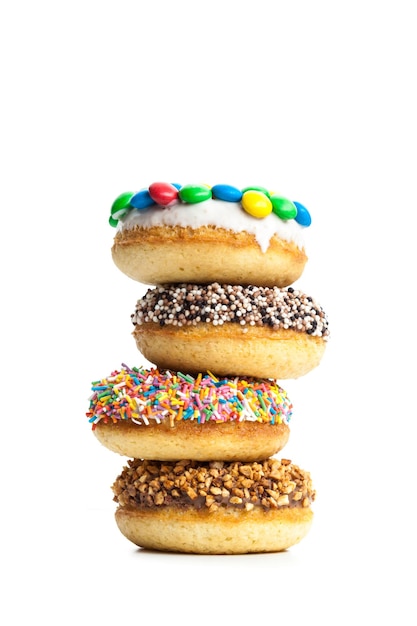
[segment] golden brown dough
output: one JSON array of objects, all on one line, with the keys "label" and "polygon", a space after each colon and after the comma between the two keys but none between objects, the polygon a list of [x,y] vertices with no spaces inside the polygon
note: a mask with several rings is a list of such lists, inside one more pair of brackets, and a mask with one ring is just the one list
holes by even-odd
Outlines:
[{"label": "golden brown dough", "polygon": [[208,461],[220,459],[227,461],[238,460],[247,461],[262,460],[279,452],[288,442],[290,430],[287,424],[268,424],[257,422],[228,422],[222,423],[208,422],[200,425],[197,421],[185,421],[173,422],[172,426],[168,423],[140,425],[127,421],[116,423],[98,423],[94,431],[98,440],[109,449],[124,456],[144,459],[171,460],[190,458],[200,461]]},{"label": "golden brown dough", "polygon": [[263,252],[253,235],[245,232],[233,232],[211,226],[207,226],[194,229],[177,226],[156,226],[151,228],[143,228],[137,227],[117,232],[112,246],[112,258],[117,267],[130,278],[146,284],[178,283],[183,282],[200,283],[221,282],[246,285],[251,284],[283,287],[294,283],[301,275],[308,259],[305,251],[293,243],[273,236],[267,251]]},{"label": "golden brown dough", "polygon": [[181,369],[193,373],[205,369],[215,372],[219,375],[235,375],[252,376],[264,378],[295,379],[306,374],[319,365],[326,347],[326,341],[322,338],[291,330],[277,330],[261,327],[244,327],[231,323],[216,327],[202,323],[193,326],[181,327],[160,327],[157,323],[149,322],[136,327],[133,333],[137,347],[147,360],[162,368]]},{"label": "golden brown dough", "polygon": [[306,536],[312,526],[313,514],[310,508],[303,508],[267,511],[257,510],[251,512],[222,510],[212,514],[206,511],[162,509],[145,510],[120,508],[115,513],[117,525],[122,534],[130,541],[138,546],[153,550],[205,554],[236,554],[274,552],[284,551],[298,543]]}]

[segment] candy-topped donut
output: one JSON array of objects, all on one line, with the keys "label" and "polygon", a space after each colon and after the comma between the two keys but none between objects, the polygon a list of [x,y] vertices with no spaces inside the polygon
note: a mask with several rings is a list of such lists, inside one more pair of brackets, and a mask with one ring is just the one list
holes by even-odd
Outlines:
[{"label": "candy-topped donut", "polygon": [[154,369],[130,368],[123,364],[121,371],[116,370],[109,376],[93,383],[89,409],[87,416],[98,439],[107,448],[124,456],[152,460],[178,460],[186,458],[201,461],[209,461],[219,459],[249,461],[266,458],[273,455],[285,446],[289,437],[289,423],[292,413],[292,405],[285,391],[273,380],[259,380],[240,377],[232,378],[219,378],[209,373],[193,376],[179,372],[165,371]]},{"label": "candy-topped donut", "polygon": [[250,187],[239,189],[231,185],[219,184],[212,187],[205,185],[185,185],[157,182],[137,192],[126,192],[117,197],[111,208],[110,224],[117,228],[112,249],[112,257],[117,267],[129,277],[145,284],[158,284],[183,282],[208,283],[215,281],[245,285],[252,284],[283,287],[291,284],[301,276],[307,261],[303,234],[312,221],[308,210],[301,204],[261,187]]},{"label": "candy-topped donut", "polygon": [[320,364],[329,336],[328,320],[323,309],[313,298],[292,287],[281,288],[275,287],[245,286],[215,283],[203,284],[180,283],[149,288],[145,295],[137,301],[136,308],[131,317],[134,328],[133,335],[139,350],[147,360],[161,368],[182,369],[188,372],[213,371],[221,375],[238,375],[282,379],[299,378]]}]

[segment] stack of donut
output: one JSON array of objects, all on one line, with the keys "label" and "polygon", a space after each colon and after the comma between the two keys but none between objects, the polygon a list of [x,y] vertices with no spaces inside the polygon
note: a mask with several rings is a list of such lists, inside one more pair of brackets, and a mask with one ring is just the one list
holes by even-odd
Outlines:
[{"label": "stack of donut", "polygon": [[88,417],[97,438],[105,447],[129,459],[112,487],[117,508],[115,518],[122,535],[138,546],[154,550],[206,554],[231,554],[274,552],[288,549],[306,536],[312,524],[315,493],[309,474],[287,459],[276,456],[288,442],[293,405],[278,381],[301,377],[319,365],[329,336],[328,323],[324,311],[314,299],[291,285],[302,275],[307,259],[303,235],[312,220],[304,205],[261,187],[236,188],[230,185],[183,185],[159,182],[139,191],[123,193],[112,204],[110,224],[117,228],[112,248],[113,263],[127,276],[150,287],[132,312],[133,336],[139,352],[153,365],[149,368],[121,365],[105,378],[93,382]]}]

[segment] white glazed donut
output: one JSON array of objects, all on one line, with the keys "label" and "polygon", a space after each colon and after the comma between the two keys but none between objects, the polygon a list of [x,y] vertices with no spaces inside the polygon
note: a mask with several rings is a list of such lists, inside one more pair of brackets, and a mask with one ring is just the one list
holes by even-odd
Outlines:
[{"label": "white glazed donut", "polygon": [[303,205],[267,191],[254,188],[241,191],[228,185],[216,185],[211,188],[205,185],[174,186],[168,183],[155,183],[137,193],[122,193],[113,203],[110,222],[117,230],[112,248],[112,257],[117,267],[129,277],[145,284],[158,284],[178,282],[206,283],[216,281],[237,284],[253,284],[283,287],[292,284],[301,276],[307,261],[304,242],[304,231],[311,221],[310,215]]}]

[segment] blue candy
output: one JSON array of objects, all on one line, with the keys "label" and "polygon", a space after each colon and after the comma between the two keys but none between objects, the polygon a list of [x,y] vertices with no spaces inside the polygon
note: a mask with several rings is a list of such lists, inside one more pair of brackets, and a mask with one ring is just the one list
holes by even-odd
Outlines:
[{"label": "blue candy", "polygon": [[151,197],[147,189],[143,189],[135,194],[130,201],[130,205],[134,208],[140,210],[146,208],[155,204],[154,200]]},{"label": "blue candy", "polygon": [[312,220],[309,212],[306,207],[305,207],[301,204],[299,202],[293,201],[293,204],[296,206],[297,210],[297,214],[294,219],[295,219],[295,221],[301,225],[306,227],[310,226]]},{"label": "blue candy", "polygon": [[223,184],[219,184],[213,186],[211,190],[214,197],[220,200],[231,202],[239,202],[242,198],[242,192],[237,188],[229,185]]}]

